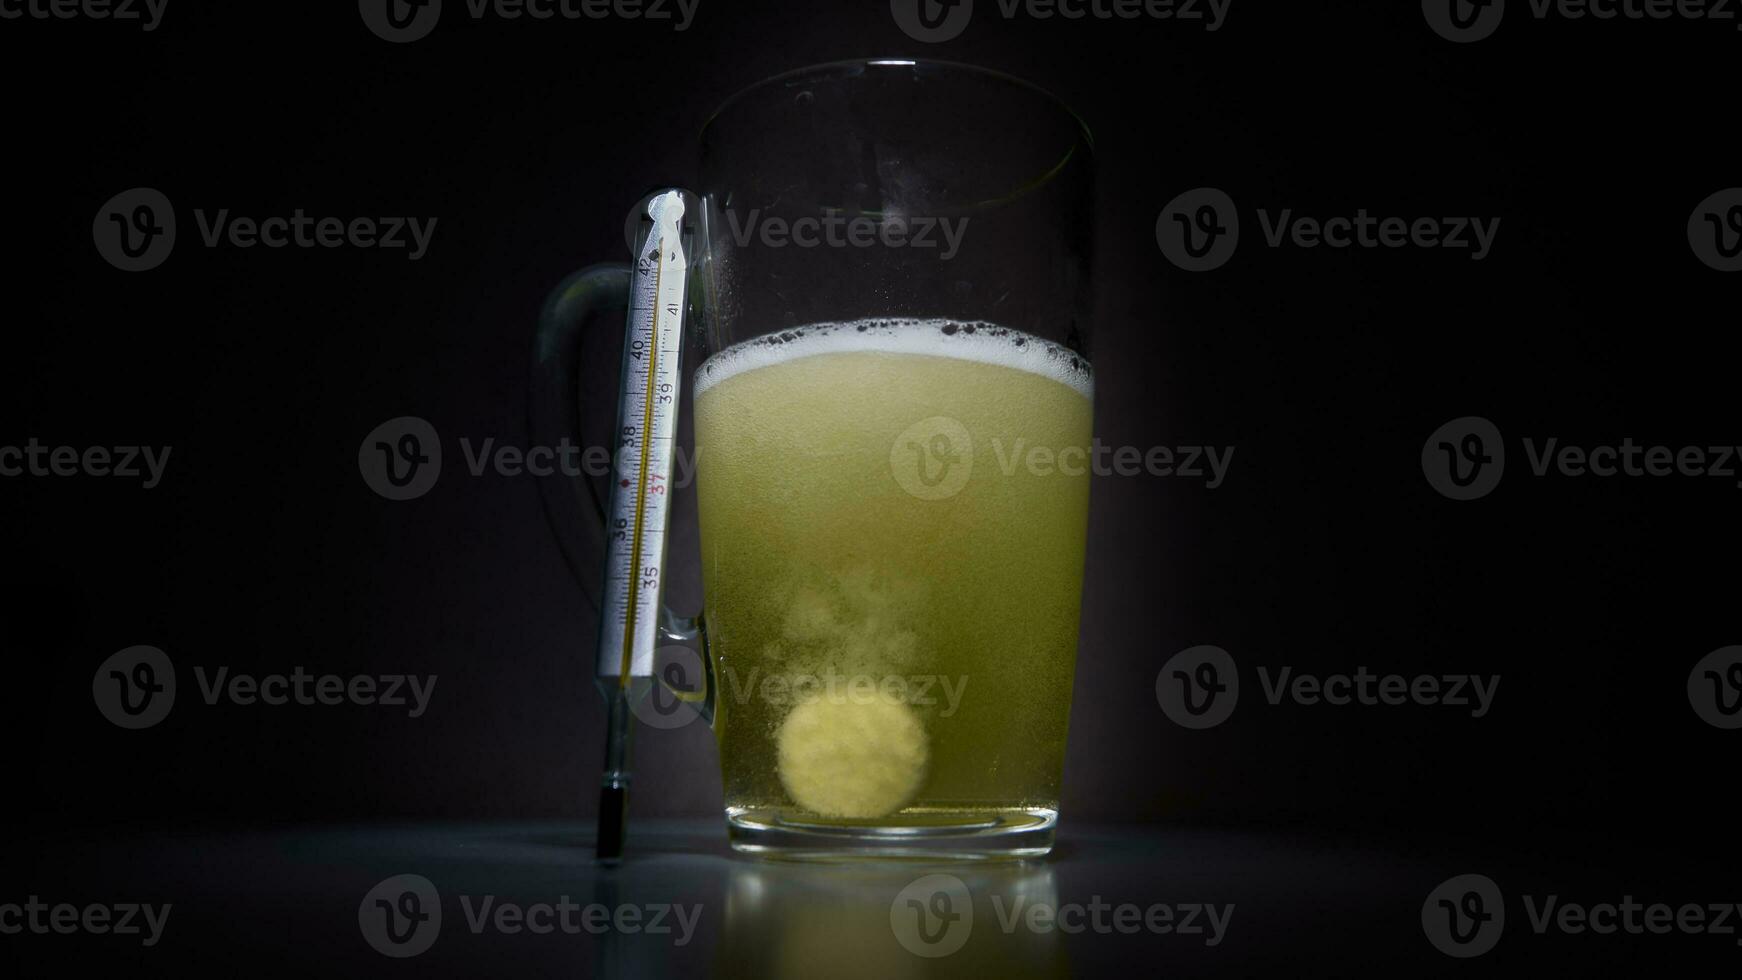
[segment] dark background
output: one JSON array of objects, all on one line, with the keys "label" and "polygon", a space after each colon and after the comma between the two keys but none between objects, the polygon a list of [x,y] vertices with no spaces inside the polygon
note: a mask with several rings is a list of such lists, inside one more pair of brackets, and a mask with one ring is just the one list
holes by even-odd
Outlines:
[{"label": "dark background", "polygon": [[[1493,38],[1460,47],[1430,32],[1416,3],[1235,3],[1221,31],[1171,21],[1003,21],[989,0],[960,39],[927,46],[900,33],[885,2],[725,4],[704,0],[690,31],[640,21],[471,21],[455,0],[431,37],[393,46],[366,31],[353,5],[172,4],[158,31],[87,21],[0,21],[8,186],[0,444],[174,446],[162,486],[112,479],[0,478],[10,823],[67,827],[244,825],[387,818],[578,817],[592,813],[604,722],[590,676],[595,624],[547,529],[533,480],[465,474],[458,438],[523,445],[531,325],[545,291],[578,265],[621,257],[624,209],[655,185],[692,183],[694,130],[724,96],[779,70],[862,55],[943,58],[1005,70],[1054,91],[1087,119],[1099,149],[1096,434],[1108,444],[1237,446],[1226,485],[1145,477],[1096,481],[1064,812],[1072,820],[1278,826],[1321,832],[1503,838],[1522,851],[1583,835],[1700,859],[1731,822],[1737,739],[1690,712],[1683,688],[1694,660],[1737,639],[1734,480],[1533,478],[1519,443],[1736,445],[1735,278],[1699,264],[1684,234],[1693,205],[1739,179],[1731,146],[1738,37],[1731,23],[1533,20],[1520,2]],[[1266,706],[1250,669],[1259,664],[1313,672],[1501,674],[1495,710],[1482,720],[1453,708]],[[441,679],[424,718],[384,708],[205,706],[192,666],[252,673],[434,673]],[[1312,215],[1501,216],[1494,252],[1264,248],[1257,207]],[[193,208],[266,218],[302,208],[313,216],[438,216],[431,251],[199,248]],[[719,788],[711,734],[700,724],[638,736],[638,814],[718,814]],[[1208,184],[1238,201],[1246,236],[1230,265],[1203,275],[1176,270],[1155,246],[1156,214],[1176,193]],[[181,672],[177,709],[153,730],[121,731],[93,709],[90,676],[104,657],[136,643],[162,647]],[[1232,721],[1189,733],[1160,714],[1153,682],[1169,655],[1203,642],[1229,649],[1249,686]],[[1436,494],[1418,465],[1426,435],[1458,415],[1485,415],[1508,437],[1509,472],[1492,496],[1462,504]],[[442,482],[418,501],[384,501],[359,478],[356,447],[372,427],[402,414],[430,420],[449,454]],[[155,186],[177,205],[180,243],[161,269],[119,273],[92,248],[91,218],[114,193]],[[699,602],[693,547],[682,546],[673,576],[678,606]]]}]

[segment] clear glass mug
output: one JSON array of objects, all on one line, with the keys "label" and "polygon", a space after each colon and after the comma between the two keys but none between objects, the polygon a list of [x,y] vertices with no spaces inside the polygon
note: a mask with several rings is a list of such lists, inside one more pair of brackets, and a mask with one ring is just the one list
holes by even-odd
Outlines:
[{"label": "clear glass mug", "polygon": [[[1092,219],[1092,142],[1084,124],[1052,96],[1003,74],[947,63],[883,60],[833,63],[780,75],[733,96],[702,128],[688,319],[705,612],[692,620],[667,614],[665,637],[697,646],[706,676],[698,699],[716,731],[730,841],[739,850],[798,856],[881,855],[1040,856],[1053,846],[1075,661],[1087,513],[1093,382],[1086,347]],[[571,275],[547,302],[535,353],[532,422],[536,444],[579,440],[580,335],[590,315],[625,306],[629,268],[611,263]],[[595,582],[603,550],[598,491],[585,481],[545,484],[547,510],[576,575]]]}]

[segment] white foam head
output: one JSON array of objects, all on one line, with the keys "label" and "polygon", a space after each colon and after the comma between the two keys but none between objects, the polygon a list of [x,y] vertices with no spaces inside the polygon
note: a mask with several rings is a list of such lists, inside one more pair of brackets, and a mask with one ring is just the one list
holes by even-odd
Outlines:
[{"label": "white foam head", "polygon": [[865,351],[950,357],[1026,371],[1057,381],[1092,399],[1093,371],[1082,356],[1059,344],[986,322],[939,319],[880,318],[836,323],[818,323],[772,333],[733,345],[709,357],[694,373],[694,393],[698,397],[713,385],[745,371],[819,354]]}]

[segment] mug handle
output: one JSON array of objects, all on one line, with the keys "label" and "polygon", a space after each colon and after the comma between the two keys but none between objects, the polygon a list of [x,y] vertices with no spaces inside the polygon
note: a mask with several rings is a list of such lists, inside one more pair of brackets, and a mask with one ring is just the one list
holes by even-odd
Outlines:
[{"label": "mug handle", "polygon": [[[633,273],[626,263],[599,263],[569,275],[548,296],[539,316],[534,343],[528,418],[532,446],[572,446],[581,452],[585,396],[579,370],[581,339],[588,322],[609,313],[627,311]],[[605,503],[597,486],[583,474],[567,475],[555,466],[537,479],[544,514],[572,574],[595,613],[601,608],[605,546]],[[691,706],[711,727],[714,723],[715,677],[701,615],[685,616],[674,613],[662,601],[659,626],[661,643],[689,648],[700,661],[700,687],[692,690],[674,686],[671,677],[657,678],[668,693]]]}]

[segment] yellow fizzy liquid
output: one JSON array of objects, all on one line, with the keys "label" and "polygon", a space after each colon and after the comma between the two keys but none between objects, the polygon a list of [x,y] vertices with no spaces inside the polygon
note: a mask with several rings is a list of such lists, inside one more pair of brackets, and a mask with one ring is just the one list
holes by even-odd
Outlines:
[{"label": "yellow fizzy liquid", "polygon": [[721,351],[697,370],[695,404],[698,480],[708,635],[717,670],[717,727],[727,809],[795,821],[901,826],[1002,811],[1056,810],[1074,670],[1087,510],[1092,378],[1087,363],[1066,348],[988,323],[878,320],[802,327]]}]

